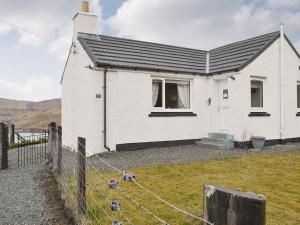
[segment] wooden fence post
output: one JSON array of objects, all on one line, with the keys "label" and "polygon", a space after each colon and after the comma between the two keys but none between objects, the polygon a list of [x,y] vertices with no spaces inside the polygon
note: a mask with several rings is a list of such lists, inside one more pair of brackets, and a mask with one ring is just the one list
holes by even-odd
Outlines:
[{"label": "wooden fence post", "polygon": [[13,123],[11,126],[10,141],[10,143],[13,144],[15,143],[15,126]]},{"label": "wooden fence post", "polygon": [[247,192],[243,192],[224,188],[211,185],[204,185],[204,218],[215,225],[265,225],[266,219],[266,197]]},{"label": "wooden fence post", "polygon": [[78,175],[77,179],[78,185],[77,184],[78,190],[78,194],[77,198],[78,202],[78,207],[79,213],[84,214],[86,210],[86,199],[85,195],[86,189],[86,176],[85,172],[86,160],[86,142],[85,138],[79,137],[78,138],[78,143],[77,162],[77,171]]},{"label": "wooden fence post", "polygon": [[8,147],[9,149],[8,140],[8,128],[5,124],[1,122],[0,125],[0,150],[2,154],[1,161],[1,167],[0,169],[7,169],[8,167]]},{"label": "wooden fence post", "polygon": [[57,152],[58,150],[57,155],[58,153],[57,164],[57,174],[59,174],[60,175],[62,171],[62,127],[60,126],[58,126],[58,144],[57,148],[58,146]]},{"label": "wooden fence post", "polygon": [[51,122],[48,126],[49,131],[48,142],[48,161],[51,168],[55,167],[54,166],[53,159],[53,154],[55,146],[56,140],[56,124],[55,122]]}]

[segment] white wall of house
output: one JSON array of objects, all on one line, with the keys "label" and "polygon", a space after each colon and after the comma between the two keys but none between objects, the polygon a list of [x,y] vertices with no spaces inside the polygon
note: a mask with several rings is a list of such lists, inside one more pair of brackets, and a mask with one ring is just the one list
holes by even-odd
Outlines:
[{"label": "white wall of house", "polygon": [[[231,91],[235,93],[234,99],[232,99],[234,118],[231,118],[232,124],[232,128],[230,131],[235,135],[235,139],[242,142],[246,136],[248,140],[252,136],[263,136],[269,139],[280,139],[280,97],[279,66],[280,61],[279,50],[280,40],[278,39],[267,49],[241,72],[237,80],[240,80],[240,84]],[[297,137],[300,137],[300,131],[296,128],[300,126],[300,117],[296,117],[297,107],[297,94],[296,90],[297,81],[300,77],[299,65],[300,61],[299,59],[286,40],[284,40],[284,45],[283,52],[284,56],[283,69],[283,122],[282,139]],[[250,83],[251,79],[258,79],[263,80],[264,84],[264,105],[262,109],[255,109],[251,108],[251,100]],[[271,113],[271,117],[249,117],[248,114],[256,111]]]},{"label": "white wall of house", "polygon": [[90,154],[102,151],[103,141],[103,116],[103,98],[96,98],[96,94],[102,94],[103,83],[101,73],[84,67],[91,64],[91,62],[87,56],[85,56],[83,49],[78,48],[78,53],[75,54],[71,53],[62,83],[62,123],[63,133],[62,137],[64,145],[74,147],[76,150],[78,136],[85,137],[86,141],[87,150]]},{"label": "white wall of house", "polygon": [[[112,149],[116,149],[116,144],[143,142],[164,141],[173,140],[198,139],[203,136],[208,129],[209,121],[209,109],[206,102],[208,93],[205,93],[209,80],[203,77],[199,77],[183,75],[177,75],[125,71],[107,72],[108,79],[107,82],[107,130],[108,144]],[[197,117],[149,117],[149,114],[153,111],[152,106],[152,77],[167,77],[170,79],[186,79],[191,81],[192,97],[192,112],[197,113]],[[199,118],[208,118],[203,120]]]}]

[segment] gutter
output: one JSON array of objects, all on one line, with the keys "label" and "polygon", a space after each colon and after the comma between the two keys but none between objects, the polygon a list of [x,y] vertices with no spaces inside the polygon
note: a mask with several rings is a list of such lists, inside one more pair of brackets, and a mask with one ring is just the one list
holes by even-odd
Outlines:
[{"label": "gutter", "polygon": [[104,148],[109,151],[111,151],[111,150],[107,145],[107,69],[105,66],[104,70],[103,83],[103,96],[104,100],[103,101],[104,111],[103,116],[104,114],[104,127],[103,132],[104,144]]}]

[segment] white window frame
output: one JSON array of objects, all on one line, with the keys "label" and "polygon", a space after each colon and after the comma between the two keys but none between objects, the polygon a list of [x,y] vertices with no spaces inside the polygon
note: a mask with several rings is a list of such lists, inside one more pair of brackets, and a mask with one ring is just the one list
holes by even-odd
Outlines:
[{"label": "white window frame", "polygon": [[[162,107],[153,107],[152,105],[152,112],[192,112],[193,100],[193,81],[194,80],[190,79],[172,78],[152,77],[151,82],[151,86],[153,82],[153,81],[158,80],[162,82]],[[190,108],[188,109],[169,109],[165,108],[165,84],[167,83],[189,83],[190,91]],[[152,97],[151,99],[151,106],[152,104]]]},{"label": "white window frame", "polygon": [[[266,79],[265,77],[251,76],[250,82],[250,105],[251,111],[258,112],[262,112],[260,111],[264,112],[266,108],[266,100],[265,96],[266,90]],[[252,97],[251,94],[251,85],[252,81],[261,81],[263,86],[263,94],[262,92],[263,96],[262,95],[263,106],[261,107],[252,107],[251,104],[252,99],[251,98]]]}]

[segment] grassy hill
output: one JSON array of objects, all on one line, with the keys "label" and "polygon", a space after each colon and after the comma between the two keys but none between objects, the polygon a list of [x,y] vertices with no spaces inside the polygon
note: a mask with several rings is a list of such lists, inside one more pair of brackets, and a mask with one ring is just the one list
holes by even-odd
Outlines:
[{"label": "grassy hill", "polygon": [[28,131],[36,129],[46,129],[49,122],[54,121],[60,124],[61,120],[60,113],[61,115],[61,103],[60,99],[54,99],[37,102],[25,101],[20,101],[0,98],[0,122],[4,121],[9,124],[11,123],[15,124],[17,131]]}]

